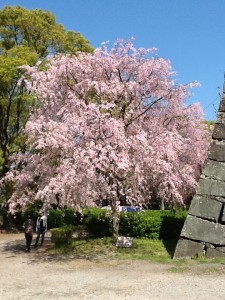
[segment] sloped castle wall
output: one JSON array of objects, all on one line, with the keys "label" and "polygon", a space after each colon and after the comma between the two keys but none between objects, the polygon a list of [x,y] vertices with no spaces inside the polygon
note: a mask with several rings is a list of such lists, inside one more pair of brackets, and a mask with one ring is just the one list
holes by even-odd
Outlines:
[{"label": "sloped castle wall", "polygon": [[175,250],[174,258],[187,258],[195,256],[197,254],[202,254],[208,257],[225,257],[225,175],[225,86],[224,84],[223,93],[221,99],[216,121],[212,136],[212,139],[207,158],[204,165],[196,193],[192,200],[189,210],[187,218],[185,222]]}]

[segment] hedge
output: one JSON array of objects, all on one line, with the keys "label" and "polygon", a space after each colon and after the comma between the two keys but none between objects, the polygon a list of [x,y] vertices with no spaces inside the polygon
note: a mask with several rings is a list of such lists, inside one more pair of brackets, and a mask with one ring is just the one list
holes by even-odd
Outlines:
[{"label": "hedge", "polygon": [[95,208],[91,208],[93,209],[84,209],[83,212],[83,224],[86,228],[86,229],[90,234],[91,236],[96,237],[100,237],[111,236],[112,234],[112,224],[111,211]]},{"label": "hedge", "polygon": [[[121,212],[119,216],[120,218],[119,234],[123,236],[128,236],[140,238],[159,239],[172,239],[178,237],[182,228],[188,211],[178,211],[175,215],[172,211],[166,210],[163,211],[159,210],[144,210],[140,212]],[[112,232],[112,222],[111,211],[97,208],[87,209],[83,210],[82,215],[71,208],[66,208],[68,209],[56,210],[52,209],[48,211],[48,229],[59,228],[67,225],[71,225],[76,227],[79,225],[83,225],[91,237],[100,237],[111,236]],[[35,208],[29,207],[25,213],[25,215],[18,211],[14,218],[12,215],[8,221],[4,210],[0,215],[2,215],[1,222],[13,224],[19,229],[22,225],[27,214],[30,214],[35,221],[39,211]]]},{"label": "hedge", "polygon": [[[159,210],[144,210],[140,212],[124,212],[120,213],[120,219],[119,234],[123,236],[128,236],[140,238],[159,239],[169,239],[178,238],[182,229],[185,220],[187,215],[187,211],[178,211],[175,215],[172,211],[166,210],[163,211]],[[112,232],[112,223],[111,212],[107,210],[96,209],[83,210],[84,215],[84,219],[83,223],[86,227],[88,232],[89,232],[95,237],[99,237],[110,236]]]},{"label": "hedge", "polygon": [[165,210],[164,211],[158,210],[146,210],[139,213],[120,213],[120,227],[119,231],[120,235],[127,236],[131,236],[140,238],[159,239],[170,239],[178,237],[182,228],[187,215],[187,211],[181,211],[175,214],[173,212]]}]

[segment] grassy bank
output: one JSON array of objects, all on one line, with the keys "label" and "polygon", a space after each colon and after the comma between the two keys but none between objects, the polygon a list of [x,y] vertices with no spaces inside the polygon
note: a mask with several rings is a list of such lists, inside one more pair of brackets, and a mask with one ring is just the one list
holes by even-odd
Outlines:
[{"label": "grassy bank", "polygon": [[225,262],[223,258],[207,259],[204,257],[194,257],[191,259],[181,259],[173,260],[172,258],[177,241],[178,240],[172,240],[166,241],[160,240],[138,239],[133,239],[133,244],[131,248],[117,248],[111,238],[100,238],[96,239],[74,239],[69,246],[52,247],[48,254],[59,256],[61,255],[71,257],[74,259],[79,259],[90,260],[96,262],[104,262],[113,261],[117,263],[137,261],[143,261],[167,265],[168,272],[179,273],[190,272],[194,274],[212,274],[217,273],[225,275]]}]

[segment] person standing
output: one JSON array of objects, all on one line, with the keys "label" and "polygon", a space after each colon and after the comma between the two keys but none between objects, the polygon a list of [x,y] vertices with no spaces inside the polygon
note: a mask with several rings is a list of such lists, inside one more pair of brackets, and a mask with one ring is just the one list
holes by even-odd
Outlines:
[{"label": "person standing", "polygon": [[37,217],[36,227],[37,235],[35,245],[36,248],[38,246],[38,242],[41,235],[41,244],[39,245],[42,245],[44,241],[44,237],[47,230],[47,219],[46,214],[45,216],[43,212],[40,212],[38,218]]},{"label": "person standing", "polygon": [[33,236],[33,233],[35,225],[34,220],[31,219],[30,215],[28,215],[25,221],[23,226],[24,228],[25,237],[26,241],[26,252],[30,252],[30,248]]}]

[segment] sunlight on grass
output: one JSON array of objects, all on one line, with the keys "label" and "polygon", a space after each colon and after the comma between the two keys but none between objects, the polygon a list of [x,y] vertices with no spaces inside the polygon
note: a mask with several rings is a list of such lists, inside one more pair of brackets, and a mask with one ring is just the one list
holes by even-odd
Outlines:
[{"label": "sunlight on grass", "polygon": [[50,250],[49,254],[63,256],[71,256],[75,259],[80,259],[91,260],[99,263],[109,261],[112,263],[117,263],[120,261],[132,261],[143,260],[156,263],[167,264],[169,272],[178,273],[190,272],[198,274],[210,274],[212,273],[225,274],[225,268],[224,259],[220,258],[208,259],[202,256],[196,256],[191,259],[172,259],[174,251],[176,245],[176,241],[168,241],[144,239],[133,239],[133,244],[131,248],[117,248],[114,241],[110,238],[100,238],[96,239],[75,239],[67,246],[63,245],[60,247],[55,247]]},{"label": "sunlight on grass", "polygon": [[172,259],[171,258],[164,245],[162,241],[160,240],[154,240],[134,239],[132,248],[120,248],[116,249],[116,253],[115,257],[118,259],[127,259],[140,260],[138,259],[145,260],[149,260],[163,263],[168,262]]},{"label": "sunlight on grass", "polygon": [[148,260],[162,263],[166,263],[171,261],[171,257],[165,247],[163,241],[159,240],[137,239],[133,239],[133,244],[131,248],[117,248],[115,244],[111,238],[100,238],[98,239],[81,239],[83,240],[76,239],[68,246],[63,246],[51,249],[50,252],[52,254],[72,254],[76,256],[81,258],[104,259],[130,260]]}]

